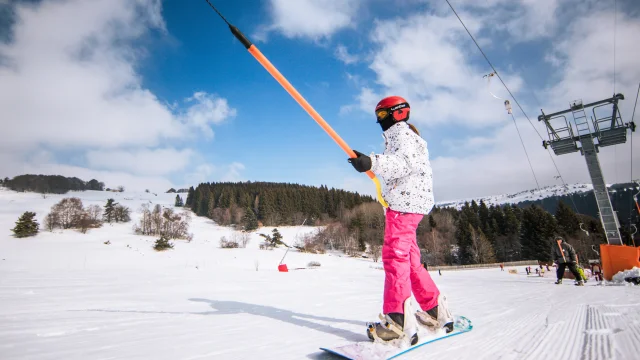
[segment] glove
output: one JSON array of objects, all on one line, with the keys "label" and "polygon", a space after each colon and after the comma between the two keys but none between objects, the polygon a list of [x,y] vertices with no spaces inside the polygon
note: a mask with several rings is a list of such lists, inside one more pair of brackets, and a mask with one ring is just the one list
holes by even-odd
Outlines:
[{"label": "glove", "polygon": [[348,161],[358,172],[365,172],[370,170],[372,165],[370,157],[367,156],[355,150],[354,151],[358,157],[354,158],[349,158]]}]

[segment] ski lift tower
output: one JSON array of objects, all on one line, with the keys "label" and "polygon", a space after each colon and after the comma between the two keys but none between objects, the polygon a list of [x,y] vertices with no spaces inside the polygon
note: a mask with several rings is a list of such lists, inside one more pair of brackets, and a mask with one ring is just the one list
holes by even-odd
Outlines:
[{"label": "ski lift tower", "polygon": [[[569,109],[546,115],[541,109],[542,114],[537,119],[545,123],[549,139],[542,142],[545,149],[550,146],[556,155],[562,155],[580,151],[585,158],[592,183],[600,218],[605,232],[608,245],[601,245],[601,254],[606,279],[610,280],[618,266],[614,266],[607,271],[606,263],[614,263],[630,270],[629,263],[619,264],[619,259],[605,260],[605,256],[613,255],[615,257],[623,256],[626,260],[627,256],[617,253],[625,247],[620,234],[620,227],[616,212],[613,210],[598,157],[599,148],[625,143],[627,139],[627,128],[634,132],[636,127],[634,122],[623,123],[619,110],[618,104],[619,100],[624,100],[624,96],[620,93],[610,98],[583,105],[582,100],[576,100],[570,103]],[[628,257],[628,262],[635,266],[639,263],[638,256],[640,252],[633,246],[634,255]],[[593,114],[590,122],[587,116],[587,112],[590,107]],[[572,119],[567,119],[566,114],[571,114]]]}]

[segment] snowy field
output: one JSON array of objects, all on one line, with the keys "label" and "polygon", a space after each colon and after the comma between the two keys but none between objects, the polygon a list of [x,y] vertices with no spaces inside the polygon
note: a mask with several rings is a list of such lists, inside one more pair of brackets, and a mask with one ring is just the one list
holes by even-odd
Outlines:
[{"label": "snowy field", "polygon": [[[364,322],[376,320],[381,307],[384,272],[372,260],[348,258],[336,254],[314,255],[289,251],[284,261],[290,269],[305,268],[310,261],[318,261],[321,267],[280,273],[276,269],[286,249],[259,250],[260,237],[255,233],[246,249],[219,249],[219,238],[232,232],[208,219],[193,217],[190,230],[194,235],[193,242],[175,241],[175,249],[157,253],[151,248],[155,238],[135,235],[132,230],[141,204],[147,202],[172,207],[176,194],[164,194],[87,192],[48,196],[0,190],[0,359],[327,359],[334,359],[317,348],[366,339]],[[640,289],[636,286],[597,286],[590,280],[585,287],[574,287],[571,280],[555,286],[553,274],[546,273],[546,277],[528,276],[521,267],[516,275],[497,269],[434,273],[435,282],[447,295],[453,311],[472,319],[474,331],[409,352],[401,359],[638,359],[640,352]],[[53,204],[70,195],[81,197],[85,205],[105,203],[108,196],[134,210],[132,223],[108,225],[82,234],[74,230],[42,232],[34,238],[14,239],[9,230],[23,211],[36,211],[40,225]],[[293,244],[297,235],[315,228],[280,228],[286,243]],[[270,233],[271,228],[257,230]]]}]

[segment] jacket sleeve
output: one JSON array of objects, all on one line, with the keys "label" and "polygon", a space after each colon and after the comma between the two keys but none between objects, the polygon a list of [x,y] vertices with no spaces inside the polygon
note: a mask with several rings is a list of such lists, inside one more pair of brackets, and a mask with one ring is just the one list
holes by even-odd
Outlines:
[{"label": "jacket sleeve", "polygon": [[398,147],[394,154],[376,154],[371,157],[372,163],[371,171],[375,174],[381,177],[387,181],[404,177],[411,174],[413,167],[410,160],[415,158],[414,154],[417,152],[415,143],[403,135],[404,136],[398,136],[389,147],[392,148]]},{"label": "jacket sleeve", "polygon": [[411,168],[406,157],[401,154],[398,153],[394,154],[375,154],[372,158],[372,172],[381,177],[387,181],[403,177],[409,175],[411,172]]}]

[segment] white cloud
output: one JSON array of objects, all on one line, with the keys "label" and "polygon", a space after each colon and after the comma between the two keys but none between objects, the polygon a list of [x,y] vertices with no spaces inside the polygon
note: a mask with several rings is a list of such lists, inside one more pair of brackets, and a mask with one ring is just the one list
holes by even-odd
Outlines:
[{"label": "white cloud", "polygon": [[242,181],[245,177],[240,173],[246,168],[243,164],[238,162],[234,162],[229,165],[226,168],[223,175],[220,180],[228,182],[235,182]]},{"label": "white cloud", "polygon": [[[546,59],[553,58],[558,82],[552,82],[546,90],[540,92],[546,113],[567,109],[571,100],[580,99],[587,103],[611,97],[613,92],[613,14],[608,10],[591,9],[592,13],[573,22],[560,35],[554,45],[554,52]],[[536,187],[513,123],[509,123],[487,141],[496,144],[489,151],[479,154],[468,151],[465,156],[447,157],[437,157],[433,160],[436,196],[441,200],[464,197],[496,194]],[[617,33],[617,91],[626,94],[626,100],[620,102],[624,122],[630,121],[640,72],[636,59],[640,56],[640,49],[637,45],[637,35],[640,31],[640,20],[619,13]],[[554,178],[557,174],[554,166],[547,152],[542,148],[540,139],[525,119],[519,118],[518,123],[537,176],[541,186],[562,183]],[[628,140],[627,144],[601,148],[599,156],[605,179],[609,183],[630,181],[630,159],[631,145]],[[577,153],[558,156],[552,153],[553,159],[557,164],[565,181],[569,183],[590,181],[584,157]],[[640,154],[640,145],[635,141],[632,152]],[[636,170],[640,166],[640,159],[636,155],[633,166]],[[594,23],[611,25],[611,27],[593,27]],[[529,114],[536,124],[537,114]],[[486,148],[486,144],[478,144],[477,149]],[[546,131],[541,131],[541,135],[547,140]],[[612,111],[609,105],[606,111]]]},{"label": "white cloud", "polygon": [[[13,19],[8,42],[0,42],[0,107],[2,113],[0,120],[0,167],[9,175],[17,175],[26,171],[35,172],[66,171],[66,175],[99,174],[95,177],[104,182],[119,177],[134,184],[148,181],[169,184],[169,180],[160,180],[160,175],[166,176],[180,172],[187,166],[196,166],[197,154],[193,149],[158,148],[169,141],[176,147],[181,141],[213,136],[212,128],[237,114],[224,98],[201,91],[196,92],[182,103],[167,104],[144,87],[138,69],[146,59],[146,49],[139,43],[154,33],[167,34],[160,0],[77,0],[57,1],[45,0],[37,3],[13,3],[10,13]],[[90,169],[60,164],[61,155],[71,152],[78,155],[63,162],[78,164],[86,161]]]},{"label": "white cloud", "polygon": [[[557,31],[560,24],[558,19],[561,14],[560,9],[561,5],[565,5],[573,16],[582,9],[576,9],[576,4],[583,5],[584,1],[580,3],[576,0],[546,0],[542,1],[538,0],[459,0],[451,3],[468,28],[470,19],[480,19],[491,26],[484,30],[507,32],[509,36],[507,42],[515,43],[550,37]],[[452,14],[450,7],[445,2],[437,0],[427,0],[440,16]],[[477,29],[470,28],[473,34],[477,34]]]},{"label": "white cloud", "polygon": [[144,175],[166,175],[174,172],[181,171],[189,164],[194,152],[190,149],[177,150],[172,148],[165,148],[152,150],[146,149],[132,149],[113,151],[98,150],[88,151],[86,155],[90,167],[99,169],[125,171],[133,174]]},{"label": "white cloud", "polygon": [[186,186],[194,186],[194,187],[198,184],[211,181],[212,176],[217,169],[213,164],[204,163],[199,165],[193,170],[185,174],[184,179]]},{"label": "white cloud", "polygon": [[353,64],[358,62],[359,61],[359,57],[350,53],[346,47],[345,45],[339,44],[336,48],[335,52],[335,56],[340,60],[346,64]]},{"label": "white cloud", "polygon": [[62,2],[43,1],[39,6],[16,6],[16,24],[13,29],[13,42],[0,45],[0,56],[6,58],[9,66],[0,66],[0,106],[3,110],[2,122],[8,124],[1,135],[2,147],[14,149],[45,145],[55,147],[92,146],[112,147],[123,146],[157,146],[162,139],[182,138],[192,133],[192,127],[211,135],[208,125],[215,124],[235,115],[235,110],[230,108],[225,100],[200,92],[195,93],[190,100],[195,102],[187,111],[184,117],[178,117],[150,91],[142,87],[141,78],[135,71],[142,52],[132,44],[153,29],[164,29],[160,2],[152,0],[122,1],[99,0],[90,2],[75,0]]},{"label": "white cloud", "polygon": [[0,55],[8,59],[9,66],[0,67],[0,106],[3,110],[2,122],[11,125],[3,127],[2,142],[6,147],[14,149],[42,144],[65,147],[94,145],[115,146],[123,144],[156,145],[160,137],[172,138],[181,133],[182,127],[148,90],[143,89],[134,68],[139,54],[129,43],[144,35],[149,28],[164,29],[163,21],[157,17],[159,1],[108,1],[100,0],[95,2],[77,1],[56,2],[46,1],[37,6],[16,6],[16,24],[13,29],[13,42],[0,45]]},{"label": "white cloud", "polygon": [[[614,15],[611,10],[605,10],[582,17],[568,27],[567,31],[560,36],[558,41],[554,43],[553,55],[561,59],[562,66],[558,69],[558,73],[562,75],[561,81],[550,86],[546,91],[549,95],[547,100],[554,106],[564,109],[573,99],[582,99],[586,103],[611,97],[613,93],[614,68],[613,59],[614,46],[613,41],[613,33]],[[640,34],[640,19],[628,17],[625,13],[618,13],[617,17],[616,51],[616,92],[621,92],[627,96],[627,100],[622,102],[623,114],[631,114],[635,94],[640,76],[640,67],[637,62],[640,55],[640,48],[638,44],[638,34]],[[608,24],[608,26],[593,27],[593,23]]]},{"label": "white cloud", "polygon": [[354,27],[354,21],[363,0],[298,0],[294,1],[284,0],[269,0],[269,10],[271,18],[271,24],[260,28],[253,38],[266,40],[268,33],[276,31],[289,38],[305,38],[315,40],[329,38],[334,34],[342,29]]},{"label": "white cloud", "polygon": [[[428,126],[457,123],[476,128],[505,123],[506,117],[497,115],[496,110],[503,108],[502,102],[492,98],[488,91],[486,80],[481,77],[490,70],[472,65],[467,51],[463,48],[466,35],[452,14],[442,17],[430,14],[419,14],[414,16],[378,22],[372,34],[372,46],[375,50],[370,67],[376,73],[376,81],[382,89],[375,91],[367,87],[363,88],[358,97],[361,109],[370,113],[378,101],[383,97],[391,95],[401,95],[411,104],[413,121]],[[513,92],[521,88],[522,81],[518,75],[506,72],[501,75],[509,85]],[[470,28],[479,28],[483,25],[474,19],[469,19]],[[491,88],[492,92],[501,97],[507,97],[499,88]]]},{"label": "white cloud", "polygon": [[213,135],[210,125],[215,124],[219,124],[230,118],[235,117],[237,113],[237,110],[230,107],[226,99],[218,97],[202,92],[196,92],[193,96],[187,99],[188,102],[197,102],[189,108],[184,116],[186,122],[204,132],[209,137]]},{"label": "white cloud", "polygon": [[195,170],[189,172],[183,177],[187,186],[194,186],[200,183],[216,181],[227,182],[235,182],[244,181],[245,177],[242,173],[245,169],[245,165],[238,162],[234,162],[230,164],[217,166],[209,163],[204,163],[196,167]]},{"label": "white cloud", "polygon": [[[439,4],[436,12],[377,22],[371,36],[373,53],[369,68],[374,71],[376,86],[364,86],[356,99],[363,111],[370,113],[378,100],[384,96],[401,95],[408,99],[412,107],[412,121],[427,127],[426,138],[432,143],[437,141],[449,149],[447,155],[430,152],[434,172],[434,192],[439,201],[456,198],[489,195],[534,188],[535,182],[514,126],[501,101],[492,97],[482,76],[492,70],[481,65],[483,61],[456,18]],[[548,79],[548,88],[536,91],[547,113],[568,108],[570,100],[582,98],[585,103],[610,97],[613,90],[613,13],[592,2],[580,10],[580,16],[563,23],[559,21],[559,2],[551,1],[540,9],[535,9],[532,2],[526,0],[516,3],[499,0],[474,2],[466,1],[458,9],[467,25],[480,42],[498,46],[485,38],[494,32],[509,31],[513,43],[551,37],[553,52],[544,51],[539,54],[539,61],[549,61],[555,66],[552,74],[537,74]],[[640,19],[618,14],[617,45],[617,92],[623,92],[628,98],[621,106],[625,122],[630,120],[640,69],[637,65],[640,49],[634,41],[640,31]],[[541,186],[559,184],[555,167],[537,134],[512,101],[513,110],[528,153]],[[601,149],[600,154],[603,171],[608,182],[629,180],[630,143]],[[584,159],[579,153],[560,156],[552,155],[566,182],[590,182]],[[502,77],[518,98],[523,82],[518,73],[508,73],[509,64],[498,68]],[[482,135],[460,136],[459,132],[447,132],[445,125],[453,124],[484,131]],[[519,15],[497,23],[489,12],[508,11]],[[502,98],[510,98],[497,79],[491,83],[491,92]],[[535,114],[528,113],[535,127],[546,140],[546,132]],[[535,11],[545,18],[542,25],[531,24],[535,19],[527,17]],[[343,111],[353,111],[354,104],[343,106]],[[635,158],[634,168],[640,168],[640,157]],[[472,4],[485,8],[475,12]],[[633,150],[638,153],[640,146],[637,141]],[[514,19],[519,19],[518,29],[514,27]]]},{"label": "white cloud", "polygon": [[134,175],[123,171],[101,170],[96,170],[78,166],[56,163],[47,152],[39,152],[30,158],[17,158],[12,155],[4,154],[0,153],[0,167],[2,170],[2,177],[11,177],[22,174],[60,175],[70,177],[77,177],[85,181],[96,179],[105,183],[107,187],[113,188],[122,185],[128,190],[141,191],[148,189],[156,192],[165,191],[174,186],[165,176],[141,175],[140,174]]}]

